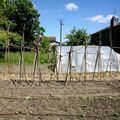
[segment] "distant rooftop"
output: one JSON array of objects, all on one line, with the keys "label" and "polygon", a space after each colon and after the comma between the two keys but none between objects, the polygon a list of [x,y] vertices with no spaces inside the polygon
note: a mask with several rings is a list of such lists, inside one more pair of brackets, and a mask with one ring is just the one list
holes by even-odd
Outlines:
[{"label": "distant rooftop", "polygon": [[[92,35],[103,31],[111,28],[111,27],[115,28],[113,27],[120,26],[120,22],[118,22],[118,18],[117,18],[114,16],[113,16],[110,22],[110,26],[100,30],[96,32],[91,34]],[[117,21],[116,22],[116,20],[117,20]]]},{"label": "distant rooftop", "polygon": [[[105,30],[110,29],[110,25],[109,27],[104,28],[96,32],[91,34],[91,35],[101,32]],[[112,27],[120,26],[120,22],[118,23],[114,26]]]},{"label": "distant rooftop", "polygon": [[49,41],[56,41],[56,37],[52,36],[45,36],[47,37]]}]

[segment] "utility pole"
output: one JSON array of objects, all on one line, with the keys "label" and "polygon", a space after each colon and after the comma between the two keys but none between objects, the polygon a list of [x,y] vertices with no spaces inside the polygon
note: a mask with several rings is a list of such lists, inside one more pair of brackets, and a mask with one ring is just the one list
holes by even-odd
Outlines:
[{"label": "utility pole", "polygon": [[65,20],[61,19],[58,19],[60,23],[60,43],[59,56],[58,55],[59,59],[58,57],[59,61],[59,65],[57,69],[56,68],[57,74],[57,81],[59,81],[59,74],[58,73],[62,71],[61,64],[61,57],[62,59],[61,51],[62,47],[61,49],[62,45],[62,34],[63,24],[64,26],[63,21]]},{"label": "utility pole", "polygon": [[59,19],[60,25],[60,46],[62,43],[62,31],[64,23],[63,22],[64,20],[63,19]]}]

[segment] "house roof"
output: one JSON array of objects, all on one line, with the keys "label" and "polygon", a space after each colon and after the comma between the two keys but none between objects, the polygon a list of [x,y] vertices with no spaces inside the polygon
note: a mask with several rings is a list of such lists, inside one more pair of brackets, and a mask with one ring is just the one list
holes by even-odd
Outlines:
[{"label": "house roof", "polygon": [[48,38],[49,41],[56,41],[56,37],[54,36],[41,36],[40,38],[42,39],[44,37]]},{"label": "house roof", "polygon": [[[110,25],[109,27],[107,27],[96,32],[91,34],[91,35],[101,32],[105,30],[110,29]],[[114,26],[112,27],[120,26],[120,22],[118,23]]]},{"label": "house roof", "polygon": [[47,37],[49,41],[56,41],[56,37],[52,36],[45,36]]}]

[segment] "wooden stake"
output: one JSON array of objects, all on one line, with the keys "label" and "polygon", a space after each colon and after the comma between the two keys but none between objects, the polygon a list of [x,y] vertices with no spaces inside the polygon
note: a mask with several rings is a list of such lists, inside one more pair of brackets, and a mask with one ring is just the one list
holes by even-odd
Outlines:
[{"label": "wooden stake", "polygon": [[92,80],[93,81],[95,77],[95,73],[97,65],[98,59],[99,58],[100,50],[102,43],[101,37],[102,33],[100,31],[100,36],[98,49],[96,58],[94,70]]},{"label": "wooden stake", "polygon": [[84,55],[85,65],[84,77],[84,81],[86,81],[87,77],[87,63],[86,59],[87,49],[87,41],[85,39],[85,51]]},{"label": "wooden stake", "polygon": [[37,44],[39,44],[38,40],[36,44],[35,42],[35,57],[34,62],[33,75],[33,79],[32,77],[33,81],[34,81],[36,70],[37,70],[39,77],[39,86],[41,84],[42,80],[42,76],[40,66],[39,53],[39,45]]}]

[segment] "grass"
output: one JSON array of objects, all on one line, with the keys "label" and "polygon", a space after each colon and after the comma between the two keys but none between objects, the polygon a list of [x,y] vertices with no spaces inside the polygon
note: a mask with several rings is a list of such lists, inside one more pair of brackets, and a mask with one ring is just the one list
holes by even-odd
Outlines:
[{"label": "grass", "polygon": [[[25,64],[30,65],[32,65],[34,61],[35,56],[35,52],[24,52],[24,58]],[[20,53],[18,52],[10,52],[9,54],[9,59],[11,64],[15,64],[15,65],[19,64],[20,58]],[[48,62],[48,53],[44,52],[43,52],[39,54],[39,59],[41,64],[49,63]],[[8,56],[7,58],[8,55],[6,54],[4,54],[4,55],[0,57],[0,64],[6,64],[8,60]]]}]

